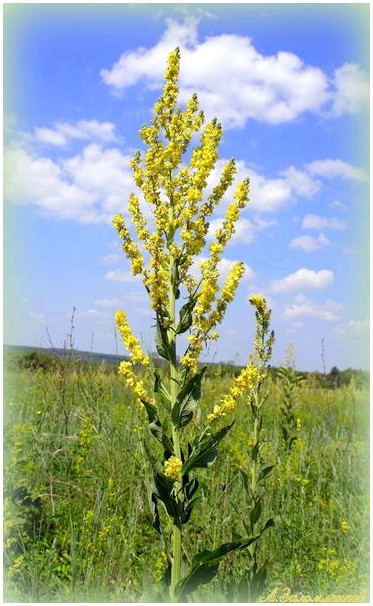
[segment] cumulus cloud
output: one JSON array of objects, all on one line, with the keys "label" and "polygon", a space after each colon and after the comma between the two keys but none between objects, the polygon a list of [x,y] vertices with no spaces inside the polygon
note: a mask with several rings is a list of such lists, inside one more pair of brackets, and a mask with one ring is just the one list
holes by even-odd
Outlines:
[{"label": "cumulus cloud", "polygon": [[323,269],[318,271],[302,268],[282,279],[273,281],[270,286],[272,292],[278,293],[296,290],[310,289],[315,290],[322,290],[334,282],[334,276],[332,270]]},{"label": "cumulus cloud", "polygon": [[331,111],[332,115],[337,117],[346,114],[351,114],[356,113],[369,102],[369,83],[366,75],[360,67],[353,63],[347,63],[336,70],[332,84],[335,90],[333,103]]},{"label": "cumulus cloud", "polygon": [[369,340],[370,328],[370,322],[368,318],[363,320],[351,320],[337,327],[335,327],[334,332],[335,336],[340,337],[346,337],[353,340],[360,341],[362,340],[367,341]]},{"label": "cumulus cloud", "polygon": [[34,205],[42,214],[60,219],[72,219],[82,222],[92,223],[110,221],[114,212],[125,211],[126,201],[133,188],[132,174],[129,163],[130,157],[122,154],[119,149],[114,148],[104,149],[96,143],[91,143],[78,154],[67,159],[55,160],[39,154],[34,150],[30,150],[13,143],[5,152],[4,172],[5,182],[4,192],[6,199],[10,202],[23,205]]},{"label": "cumulus cloud", "polygon": [[[251,220],[241,217],[235,225],[235,231],[229,243],[230,244],[237,244],[241,243],[246,244],[251,243],[256,237],[257,233],[274,225],[277,222],[269,220],[262,220],[258,217],[255,217]],[[207,239],[212,240],[217,230],[221,228],[223,224],[223,218],[217,218],[210,221],[209,230],[207,234]]]},{"label": "cumulus cloud", "polygon": [[366,100],[365,88],[366,76],[358,66],[346,64],[337,69],[332,79],[318,67],[305,64],[301,58],[291,52],[281,51],[274,55],[264,55],[255,49],[252,39],[240,35],[226,34],[209,37],[203,41],[198,40],[198,21],[190,17],[181,23],[169,18],[166,30],[161,38],[153,47],[137,49],[123,54],[112,67],[101,71],[102,80],[117,94],[142,80],[150,88],[159,88],[162,84],[165,61],[169,52],[177,46],[181,47],[182,59],[180,78],[180,95],[185,102],[193,92],[197,92],[207,117],[218,116],[226,128],[242,127],[250,119],[276,124],[294,120],[305,112],[323,113],[335,116],[356,112]]},{"label": "cumulus cloud", "polygon": [[299,196],[307,198],[311,198],[319,192],[321,188],[321,182],[313,178],[308,174],[306,172],[297,170],[295,167],[291,166],[280,174],[283,175],[294,193]]},{"label": "cumulus cloud", "polygon": [[305,252],[311,252],[322,249],[330,245],[330,241],[322,233],[316,238],[306,235],[298,237],[292,240],[289,245],[291,249],[292,248],[304,251]]},{"label": "cumulus cloud", "polygon": [[346,224],[341,220],[337,218],[333,217],[324,217],[312,214],[307,214],[304,218],[302,222],[301,227],[305,229],[317,229],[315,230],[330,228],[328,229],[342,230],[346,228]]},{"label": "cumulus cloud", "polygon": [[[69,219],[89,223],[108,222],[116,212],[127,213],[127,200],[135,188],[130,162],[132,157],[113,145],[109,147],[96,142],[85,143],[77,153],[53,158],[25,140],[21,140],[6,147],[4,153],[5,198],[10,202],[23,205],[34,205],[42,214],[59,219]],[[250,177],[250,222],[244,215],[237,227],[236,242],[251,242],[255,233],[273,224],[267,220],[254,218],[252,213],[277,213],[300,197],[312,198],[321,190],[323,177],[360,178],[361,170],[339,159],[331,160],[320,160],[310,164],[304,171],[291,166],[272,176],[267,176],[259,173],[242,160],[236,162],[237,172],[235,181],[222,198],[219,208],[221,214],[232,201],[237,182]],[[209,194],[218,182],[226,160],[220,158],[208,180],[205,195]],[[152,222],[151,208],[144,203],[140,192],[140,203],[145,216]],[[216,214],[212,219],[211,234],[221,220]],[[333,218],[326,226],[337,228],[338,220]],[[310,214],[306,216],[303,227],[311,224]]]},{"label": "cumulus cloud", "polygon": [[34,139],[38,142],[47,145],[62,147],[66,147],[70,140],[93,140],[105,142],[117,142],[118,138],[115,134],[115,125],[110,122],[100,122],[96,120],[82,120],[74,124],[66,122],[56,122],[54,129],[42,127],[34,130]]},{"label": "cumulus cloud", "polygon": [[81,311],[77,311],[74,316],[78,319],[87,319],[100,318],[104,318],[107,316],[107,312],[99,311],[93,308],[85,310]]},{"label": "cumulus cloud", "polygon": [[287,306],[284,313],[285,318],[292,320],[296,318],[307,317],[312,317],[329,322],[335,322],[339,320],[341,316],[342,310],[341,304],[333,300],[329,300],[322,304],[316,304],[302,295],[299,295],[294,302]]},{"label": "cumulus cloud", "polygon": [[[226,258],[222,258],[218,263],[219,281],[220,284],[224,283],[232,267],[238,260],[231,260]],[[200,265],[208,258],[203,256],[199,256],[195,258],[190,270],[193,276],[197,279],[199,279],[201,275]],[[250,280],[255,277],[255,273],[249,265],[244,264],[245,271],[241,280]]]},{"label": "cumulus cloud", "polygon": [[361,168],[355,167],[348,163],[339,159],[324,159],[322,160],[313,161],[305,166],[311,174],[330,179],[337,178],[342,178],[347,180],[360,181],[367,181],[367,174]]},{"label": "cumulus cloud", "polygon": [[98,307],[109,307],[109,308],[120,305],[120,300],[115,298],[111,298],[113,299],[97,299],[94,301],[94,305]]},{"label": "cumulus cloud", "polygon": [[105,279],[109,281],[120,282],[137,282],[140,278],[137,276],[133,276],[132,272],[129,269],[128,271],[119,269],[115,269],[115,270],[110,271],[105,274]]}]

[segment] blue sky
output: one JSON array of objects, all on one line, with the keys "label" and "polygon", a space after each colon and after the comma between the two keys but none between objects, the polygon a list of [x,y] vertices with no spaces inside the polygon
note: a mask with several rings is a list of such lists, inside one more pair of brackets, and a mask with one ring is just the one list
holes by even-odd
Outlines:
[{"label": "blue sky", "polygon": [[[124,352],[115,335],[113,316],[117,308],[124,308],[145,348],[153,350],[153,320],[141,282],[129,277],[129,267],[110,222],[117,211],[128,217],[127,199],[135,189],[128,161],[141,145],[137,130],[151,118],[151,109],[160,92],[168,53],[178,45],[181,49],[180,102],[196,92],[207,119],[216,116],[225,129],[220,151],[221,164],[233,156],[237,161],[238,179],[251,177],[251,200],[240,221],[234,238],[225,251],[222,274],[238,259],[248,266],[236,298],[227,313],[219,341],[211,346],[206,359],[246,362],[251,349],[254,322],[247,296],[258,291],[269,300],[276,337],[273,364],[282,363],[288,344],[294,344],[297,368],[322,371],[322,346],[327,371],[333,366],[368,368],[369,304],[369,143],[368,131],[369,4],[207,4],[6,4],[4,16],[5,234],[5,343],[62,347],[69,331],[72,311],[75,306],[74,337],[77,349],[109,353]],[[212,235],[229,200],[227,196],[211,222]]]}]

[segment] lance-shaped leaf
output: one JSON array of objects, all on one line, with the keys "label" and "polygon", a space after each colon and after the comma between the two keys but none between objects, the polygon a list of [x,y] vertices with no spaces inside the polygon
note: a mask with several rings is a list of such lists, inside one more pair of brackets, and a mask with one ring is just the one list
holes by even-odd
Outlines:
[{"label": "lance-shaped leaf", "polygon": [[168,436],[164,426],[161,422],[159,418],[157,408],[152,404],[148,402],[143,400],[143,403],[146,410],[149,422],[149,426],[150,430],[159,442],[163,445],[165,453],[165,458],[169,458],[173,451],[173,444],[171,438]]},{"label": "lance-shaped leaf", "polygon": [[152,493],[151,498],[150,505],[152,512],[154,521],[153,522],[153,526],[158,533],[162,536],[162,532],[160,524],[160,519],[158,507],[158,501],[157,497],[155,493]]},{"label": "lance-shaped leaf", "polygon": [[266,467],[261,470],[258,479],[258,481],[262,481],[271,471],[274,467],[276,465],[271,465]]},{"label": "lance-shaped leaf", "polygon": [[201,396],[201,382],[207,367],[203,367],[202,370],[192,377],[180,391],[178,395],[174,406],[172,410],[172,421],[176,427],[181,428],[188,424],[191,420],[195,409]]},{"label": "lance-shaped leaf", "polygon": [[215,460],[217,455],[216,445],[221,441],[234,424],[234,420],[232,423],[224,427],[214,434],[210,435],[204,435],[203,439],[201,440],[193,451],[191,455],[184,464],[182,470],[182,476],[195,468],[205,468]]},{"label": "lance-shaped leaf", "polygon": [[162,319],[157,313],[156,331],[155,342],[157,351],[160,356],[169,361],[176,363],[176,356],[174,347],[170,344],[167,330],[164,325]]},{"label": "lance-shaped leaf", "polygon": [[173,486],[173,481],[169,478],[163,473],[156,472],[154,475],[155,486],[157,491],[155,494],[156,498],[160,500],[164,503],[166,510],[169,516],[173,518],[175,523],[178,524],[180,517],[180,513],[178,504],[175,498],[172,494]]},{"label": "lance-shaped leaf", "polygon": [[191,299],[186,304],[181,307],[179,314],[179,323],[176,330],[176,334],[181,334],[187,331],[191,327],[193,318],[192,317],[192,313],[194,308],[196,304],[196,299]]},{"label": "lance-shaped leaf", "polygon": [[167,391],[164,386],[161,378],[160,373],[158,368],[154,368],[153,370],[154,378],[154,392],[158,395],[160,396],[161,400],[164,404],[169,405],[170,401],[170,397]]},{"label": "lance-shaped leaf", "polygon": [[196,554],[193,558],[189,574],[176,585],[176,593],[178,601],[184,601],[187,596],[201,585],[210,582],[212,578],[216,575],[221,559],[230,553],[247,547],[258,539],[259,535],[258,536],[242,539],[224,544],[212,551],[205,550]]},{"label": "lance-shaped leaf", "polygon": [[255,503],[255,504],[253,508],[250,513],[250,525],[252,529],[258,520],[260,516],[262,509],[261,501],[260,500]]},{"label": "lance-shaped leaf", "polygon": [[202,495],[197,479],[193,478],[190,482],[187,483],[184,489],[185,491],[185,499],[182,504],[182,513],[181,518],[182,524],[188,523],[193,509],[197,501]]}]

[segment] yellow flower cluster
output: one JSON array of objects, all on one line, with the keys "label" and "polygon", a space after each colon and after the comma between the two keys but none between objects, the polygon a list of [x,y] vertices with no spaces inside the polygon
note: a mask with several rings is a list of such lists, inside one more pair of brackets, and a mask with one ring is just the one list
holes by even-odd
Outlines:
[{"label": "yellow flower cluster", "polygon": [[143,282],[150,296],[152,308],[156,310],[163,306],[168,297],[169,283],[169,273],[170,257],[165,251],[165,246],[164,241],[159,231],[155,231],[148,239],[145,246],[150,255],[149,267],[145,273],[145,277]]},{"label": "yellow flower cluster", "polygon": [[133,334],[131,329],[129,326],[126,314],[124,311],[120,310],[116,312],[115,317],[117,328],[121,336],[125,346],[129,352],[132,363],[135,364],[140,363],[147,367],[150,363],[150,360],[148,356],[144,354],[139,341]]},{"label": "yellow flower cluster", "polygon": [[119,214],[116,214],[113,219],[113,224],[119,236],[123,241],[123,249],[129,259],[130,258],[133,275],[138,275],[144,271],[144,261],[142,255],[138,246],[136,242],[134,242],[125,224],[123,216]]},{"label": "yellow flower cluster", "polygon": [[247,179],[242,182],[238,183],[234,197],[234,201],[228,208],[221,228],[216,231],[216,238],[218,243],[223,246],[230,240],[235,230],[235,223],[238,221],[240,212],[247,204],[249,199],[249,180]]},{"label": "yellow flower cluster", "polygon": [[141,379],[138,379],[134,373],[132,363],[128,361],[122,361],[119,366],[118,373],[123,376],[128,386],[134,394],[141,404],[141,400],[149,400],[148,394]]},{"label": "yellow flower cluster", "polygon": [[221,401],[220,403],[214,406],[213,412],[207,415],[207,419],[211,422],[231,411],[236,407],[237,402],[244,392],[255,389],[262,378],[262,374],[260,370],[250,362],[240,373],[234,380],[229,392]]},{"label": "yellow flower cluster", "polygon": [[341,524],[341,528],[343,533],[346,534],[349,532],[350,528],[350,527],[347,521],[345,519]]},{"label": "yellow flower cluster", "polygon": [[264,297],[258,294],[255,294],[250,297],[249,302],[259,311],[263,313],[265,311],[266,305],[266,301]]},{"label": "yellow flower cluster", "polygon": [[[213,243],[210,247],[211,257],[201,264],[202,274],[202,284],[201,289],[198,295],[198,301],[193,314],[193,324],[192,329],[193,333],[189,337],[190,344],[187,351],[181,360],[181,364],[195,370],[197,364],[197,360],[203,348],[203,343],[208,337],[216,339],[219,335],[215,332],[211,333],[222,320],[224,316],[228,303],[233,300],[241,278],[246,268],[242,262],[238,262],[233,265],[217,300],[216,297],[218,290],[218,280],[219,274],[217,265],[222,247],[218,243]],[[212,305],[216,300],[216,308],[211,312]]]},{"label": "yellow flower cluster", "polygon": [[138,197],[134,194],[131,194],[129,200],[129,210],[131,214],[132,220],[136,230],[138,238],[144,242],[146,242],[149,237],[149,233],[146,220],[143,215],[140,209],[140,205]]},{"label": "yellow flower cluster", "polygon": [[[149,125],[143,125],[139,135],[148,148],[145,153],[136,152],[131,162],[135,183],[142,191],[146,203],[151,205],[154,219],[155,231],[150,234],[147,222],[140,208],[139,198],[133,193],[129,199],[129,208],[137,235],[148,254],[143,258],[137,243],[133,241],[121,215],[115,215],[113,223],[123,243],[123,249],[130,259],[134,276],[141,272],[144,278],[143,282],[150,296],[152,308],[157,311],[164,309],[170,293],[170,288],[177,288],[175,280],[185,285],[190,294],[196,297],[196,304],[192,312],[192,324],[188,348],[180,363],[196,370],[198,358],[208,337],[217,338],[216,326],[223,318],[227,305],[233,298],[244,270],[243,263],[235,264],[218,298],[218,265],[224,247],[232,235],[241,210],[248,202],[249,186],[248,179],[238,184],[233,201],[228,208],[222,226],[216,233],[216,241],[210,245],[210,258],[201,265],[202,278],[199,287],[190,270],[195,256],[200,254],[205,245],[209,226],[208,219],[217,204],[232,184],[236,171],[235,160],[228,161],[223,170],[218,183],[204,202],[203,192],[207,185],[209,176],[216,166],[219,144],[223,133],[221,125],[214,119],[204,127],[199,145],[193,149],[188,166],[180,166],[194,133],[200,130],[204,122],[203,112],[199,110],[197,96],[193,95],[184,111],[177,107],[178,79],[180,68],[180,53],[178,48],[169,55],[162,94],[155,106],[154,116]],[[132,353],[131,360],[144,361],[131,333],[125,332],[127,343]],[[175,267],[178,274],[177,278],[171,274]]]},{"label": "yellow flower cluster", "polygon": [[255,307],[256,329],[256,334],[254,343],[254,347],[257,353],[258,358],[264,366],[267,363],[271,356],[273,343],[274,343],[274,334],[273,330],[267,337],[269,331],[270,325],[271,310],[267,308],[267,303],[265,298],[260,295],[256,294],[249,298],[249,302]]},{"label": "yellow flower cluster", "polygon": [[211,314],[210,321],[211,326],[220,323],[224,316],[228,303],[233,300],[240,281],[245,271],[245,266],[243,262],[238,262],[233,265],[222,289],[219,297],[216,302],[216,310]]},{"label": "yellow flower cluster", "polygon": [[172,455],[164,464],[165,475],[175,481],[180,481],[181,476],[181,472],[183,465],[182,461],[178,458],[176,456]]}]

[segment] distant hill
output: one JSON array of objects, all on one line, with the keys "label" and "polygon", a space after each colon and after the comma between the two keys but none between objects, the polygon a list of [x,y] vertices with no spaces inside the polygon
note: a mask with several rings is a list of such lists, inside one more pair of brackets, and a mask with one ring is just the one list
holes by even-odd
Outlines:
[{"label": "distant hill", "polygon": [[16,354],[23,355],[32,352],[38,352],[51,355],[60,359],[65,359],[71,357],[78,361],[90,361],[99,364],[104,363],[117,366],[120,361],[129,359],[128,356],[122,356],[114,354],[108,354],[83,351],[73,349],[73,350],[61,348],[46,348],[27,346],[9,345],[5,344],[3,347],[4,354]]}]

